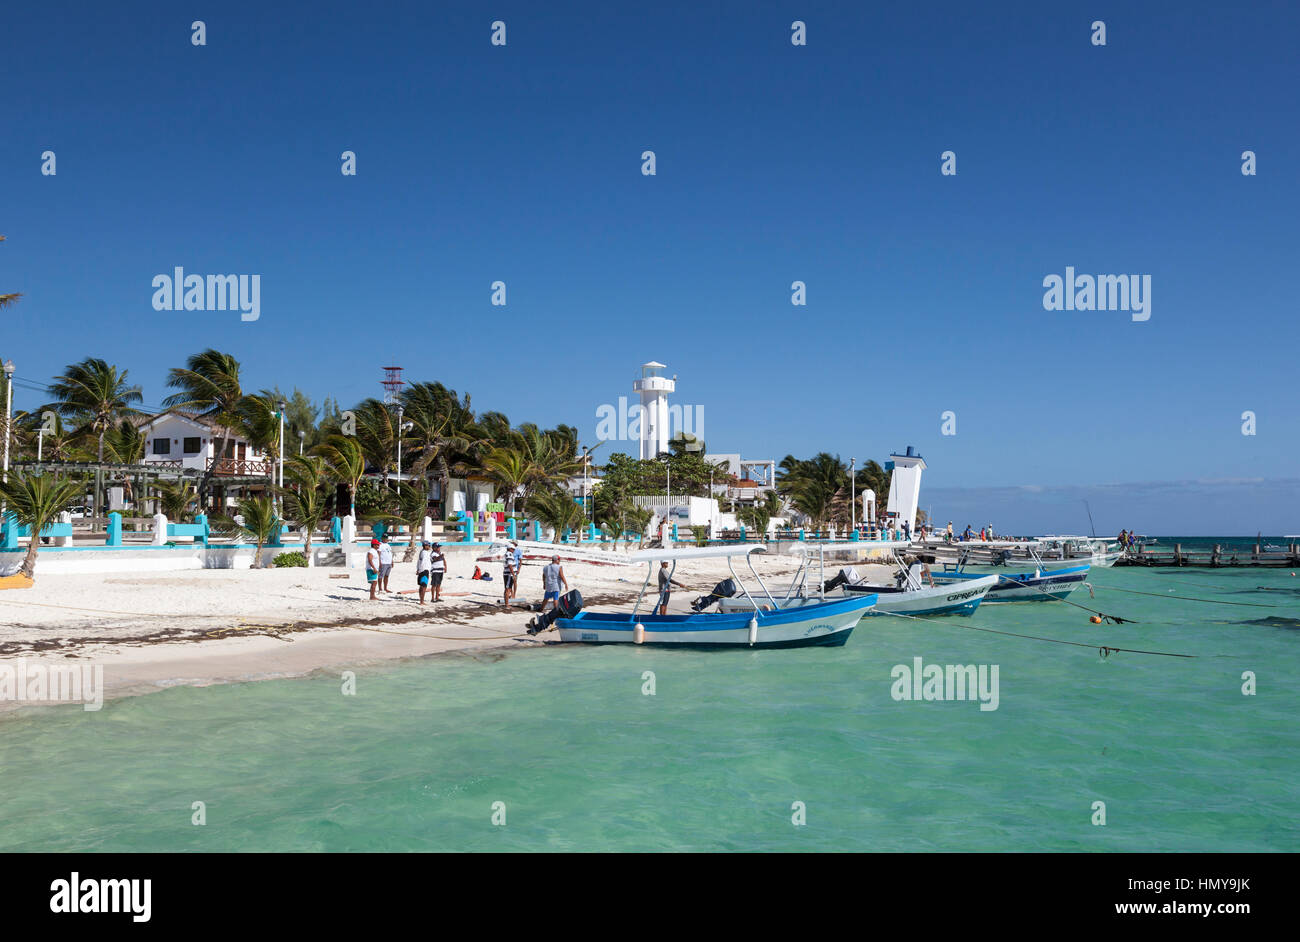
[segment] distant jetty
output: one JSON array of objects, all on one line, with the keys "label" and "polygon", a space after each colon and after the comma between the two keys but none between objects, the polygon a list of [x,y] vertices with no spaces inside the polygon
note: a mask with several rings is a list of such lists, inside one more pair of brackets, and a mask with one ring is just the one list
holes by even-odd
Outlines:
[{"label": "distant jetty", "polygon": [[1138,546],[1115,562],[1115,566],[1184,567],[1221,568],[1226,567],[1300,567],[1300,545],[1293,539],[1285,548],[1271,549],[1257,542],[1248,552],[1238,548],[1224,549],[1222,544],[1216,544],[1211,548],[1184,549],[1181,544],[1176,543],[1169,547],[1158,546],[1154,547]]}]

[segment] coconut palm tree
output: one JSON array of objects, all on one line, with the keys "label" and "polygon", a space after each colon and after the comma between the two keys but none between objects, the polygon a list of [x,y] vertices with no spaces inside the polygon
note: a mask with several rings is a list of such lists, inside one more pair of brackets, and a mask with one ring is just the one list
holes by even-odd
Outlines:
[{"label": "coconut palm tree", "polygon": [[127,373],[99,358],[87,358],[81,362],[67,366],[64,375],[56,376],[47,391],[55,400],[51,407],[57,414],[78,423],[81,431],[98,439],[98,462],[103,464],[105,435],[118,419],[140,413],[134,406],[142,401],[141,388],[127,384]]},{"label": "coconut palm tree", "polygon": [[324,459],[327,471],[332,478],[349,487],[350,513],[355,519],[356,513],[356,491],[366,471],[366,460],[362,449],[355,437],[339,434],[332,434],[314,449],[313,453]]},{"label": "coconut palm tree", "polygon": [[[122,419],[104,435],[105,454],[112,463],[131,465],[143,463],[147,449],[147,437],[136,423],[127,419]],[[127,498],[134,502],[133,486],[130,473],[124,473],[121,478]]]},{"label": "coconut palm tree", "polygon": [[161,511],[171,522],[191,522],[194,514],[191,508],[196,502],[197,492],[194,483],[186,479],[173,481],[159,482],[156,486],[156,496]]},{"label": "coconut palm tree", "polygon": [[188,358],[184,368],[173,368],[168,373],[167,386],[179,391],[163,399],[164,408],[202,417],[214,423],[215,459],[203,473],[198,486],[200,501],[205,503],[217,460],[229,457],[227,451],[234,445],[229,433],[244,427],[244,419],[239,410],[244,396],[240,382],[240,364],[232,355],[209,349]]},{"label": "coconut palm tree", "polygon": [[584,516],[582,508],[567,491],[559,488],[553,488],[539,492],[533,499],[532,512],[542,523],[553,528],[558,539],[567,528],[577,530],[581,543],[581,532],[579,528]]},{"label": "coconut palm tree", "polygon": [[418,536],[422,528],[424,519],[428,511],[428,499],[425,490],[408,482],[399,482],[396,497],[393,516],[410,530],[410,539],[403,557],[403,562],[409,562],[416,556]]},{"label": "coconut palm tree", "polygon": [[275,507],[275,503],[272,497],[264,495],[255,497],[247,497],[240,499],[237,505],[237,513],[244,523],[237,523],[234,519],[222,517],[217,522],[218,529],[239,535],[256,544],[254,559],[251,568],[262,568],[261,557],[261,550],[282,524]]},{"label": "coconut palm tree", "polygon": [[528,453],[520,449],[509,447],[495,447],[485,455],[483,461],[483,469],[491,480],[499,486],[505,495],[506,511],[507,515],[514,515],[516,498],[519,492],[539,475],[540,469],[531,461]]},{"label": "coconut palm tree", "polygon": [[638,534],[638,549],[643,547],[647,530],[653,518],[653,510],[631,503],[626,512],[625,518],[628,529]]},{"label": "coconut palm tree", "polygon": [[[7,294],[0,294],[0,310],[4,309],[17,301],[22,295],[14,292]],[[0,235],[0,241],[5,241],[5,236]]]},{"label": "coconut palm tree", "polygon": [[321,525],[326,515],[329,500],[322,487],[329,477],[325,459],[316,455],[304,455],[287,458],[285,465],[285,476],[292,484],[281,492],[285,515],[299,526],[303,533],[304,553],[309,567],[314,565],[311,549],[313,532]]},{"label": "coconut palm tree", "polygon": [[40,532],[46,526],[57,521],[59,514],[82,498],[83,483],[47,474],[38,475],[18,472],[13,474],[7,483],[0,482],[0,499],[6,504],[8,513],[19,524],[29,527],[32,536],[20,571],[29,578],[34,579],[37,554],[40,543]]},{"label": "coconut palm tree", "polygon": [[468,394],[462,397],[439,383],[420,382],[411,384],[402,391],[401,400],[404,407],[404,420],[412,422],[412,429],[405,440],[409,443],[412,474],[430,474],[438,480],[445,511],[450,479],[453,473],[465,473],[474,465],[473,456],[483,432],[477,427]]}]

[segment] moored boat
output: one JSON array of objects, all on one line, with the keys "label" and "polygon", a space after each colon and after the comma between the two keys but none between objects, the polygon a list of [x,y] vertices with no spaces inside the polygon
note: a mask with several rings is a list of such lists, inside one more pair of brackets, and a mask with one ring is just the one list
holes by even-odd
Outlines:
[{"label": "moored boat", "polygon": [[[1057,601],[1063,599],[1084,583],[1091,568],[1090,563],[1049,569],[1041,566],[1032,571],[998,575],[998,582],[988,592],[984,601],[988,603],[1020,601]],[[935,581],[950,584],[966,584],[974,580],[985,578],[984,574],[955,571],[934,574]]]}]

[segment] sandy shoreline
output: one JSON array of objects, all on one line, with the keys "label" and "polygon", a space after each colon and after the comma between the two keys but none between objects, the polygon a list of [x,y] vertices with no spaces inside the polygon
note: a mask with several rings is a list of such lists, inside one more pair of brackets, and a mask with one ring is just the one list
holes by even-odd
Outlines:
[{"label": "sandy shoreline", "polygon": [[[515,608],[502,608],[500,564],[481,564],[494,581],[471,580],[477,552],[450,552],[443,603],[418,605],[414,562],[400,562],[400,550],[390,581],[392,592],[371,603],[363,571],[331,567],[273,570],[203,570],[169,573],[39,574],[33,588],[0,593],[0,664],[103,665],[103,698],[132,695],[181,685],[203,685],[300,676],[319,670],[351,669],[380,661],[477,650],[545,646],[523,632],[532,613],[525,606],[541,598],[541,563],[525,563]],[[632,604],[644,578],[645,567],[613,567],[571,562],[563,564],[570,586],[581,591],[589,609],[617,609]],[[710,559],[681,564],[675,579],[691,588],[674,592],[672,610],[687,610],[688,602],[728,575],[726,560]],[[758,558],[754,563],[761,577],[783,586],[797,566],[791,557]],[[32,706],[30,702],[0,699],[0,711]]]}]

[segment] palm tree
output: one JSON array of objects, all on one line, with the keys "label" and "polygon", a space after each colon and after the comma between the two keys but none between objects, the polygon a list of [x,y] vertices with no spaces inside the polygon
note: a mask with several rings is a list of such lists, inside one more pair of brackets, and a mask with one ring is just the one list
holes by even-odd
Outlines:
[{"label": "palm tree", "polygon": [[[0,294],[0,310],[1,310],[16,302],[22,295],[14,292],[9,294]],[[4,241],[6,236],[0,235],[0,241]]]},{"label": "palm tree", "polygon": [[314,454],[324,459],[327,470],[331,477],[348,486],[350,501],[350,513],[355,519],[356,513],[356,490],[365,474],[366,466],[365,456],[360,445],[354,437],[340,434],[332,434],[313,450]]},{"label": "palm tree", "polygon": [[120,371],[102,359],[87,358],[80,363],[69,365],[64,375],[56,376],[48,388],[49,394],[56,399],[52,407],[57,414],[80,424],[82,431],[98,438],[98,463],[104,463],[104,436],[120,417],[139,414],[134,404],[142,402],[140,387],[127,384],[127,370]]},{"label": "palm tree", "polygon": [[643,547],[647,529],[653,517],[653,511],[649,508],[633,504],[628,507],[626,514],[626,522],[629,529],[638,533],[638,549]]},{"label": "palm tree", "polygon": [[321,524],[327,512],[328,501],[323,489],[328,474],[325,459],[316,455],[293,456],[286,460],[285,473],[292,485],[281,492],[286,516],[297,524],[303,532],[304,552],[309,567],[313,566],[313,559],[311,550],[313,533]]},{"label": "palm tree", "polygon": [[242,428],[245,423],[239,409],[244,396],[240,383],[240,364],[232,355],[209,349],[189,357],[184,368],[173,368],[168,373],[167,386],[179,391],[163,400],[164,408],[192,414],[208,419],[215,425],[215,459],[204,472],[199,483],[198,490],[201,502],[205,502],[217,461],[229,456],[225,453],[234,442],[228,438],[231,431]]},{"label": "palm tree", "polygon": [[81,499],[83,488],[81,483],[47,474],[36,475],[18,472],[6,483],[0,483],[0,495],[7,507],[8,512],[18,524],[29,527],[32,536],[20,571],[29,578],[34,579],[41,530],[58,519],[59,514]]},{"label": "palm tree", "polygon": [[410,539],[402,560],[407,563],[415,557],[418,536],[428,509],[428,499],[424,489],[406,482],[399,482],[394,516],[410,530]]},{"label": "palm tree", "polygon": [[411,473],[426,474],[431,470],[439,482],[445,512],[450,479],[453,473],[464,473],[473,464],[472,456],[483,433],[476,425],[468,394],[462,397],[439,383],[420,382],[406,387],[401,394],[405,420],[412,422],[412,430],[408,438],[411,451]]},{"label": "palm tree", "polygon": [[192,520],[193,514],[190,508],[196,502],[197,492],[193,483],[185,478],[176,481],[160,482],[156,487],[156,494],[161,511],[171,522],[186,522]]},{"label": "palm tree", "polygon": [[[568,492],[558,487],[540,492],[534,497],[533,514],[545,525],[553,527],[557,541],[566,529],[578,529],[583,518],[583,510]],[[578,530],[580,543],[580,530]]]},{"label": "palm tree", "polygon": [[[143,463],[147,449],[147,438],[138,425],[127,419],[123,419],[106,433],[104,440],[105,453],[112,463],[132,465]],[[127,497],[134,502],[134,498],[131,477],[128,473],[123,473],[122,480]]]},{"label": "palm tree", "polygon": [[254,542],[256,546],[253,564],[250,568],[261,568],[261,550],[281,525],[272,497],[264,495],[256,497],[248,497],[240,499],[237,505],[237,511],[243,523],[238,523],[230,518],[219,518],[218,527],[223,530],[234,533]]},{"label": "palm tree", "polygon": [[528,454],[524,450],[508,447],[495,447],[483,458],[483,468],[489,478],[501,487],[506,499],[506,514],[514,515],[516,497],[519,491],[539,473],[538,467],[532,463]]}]

